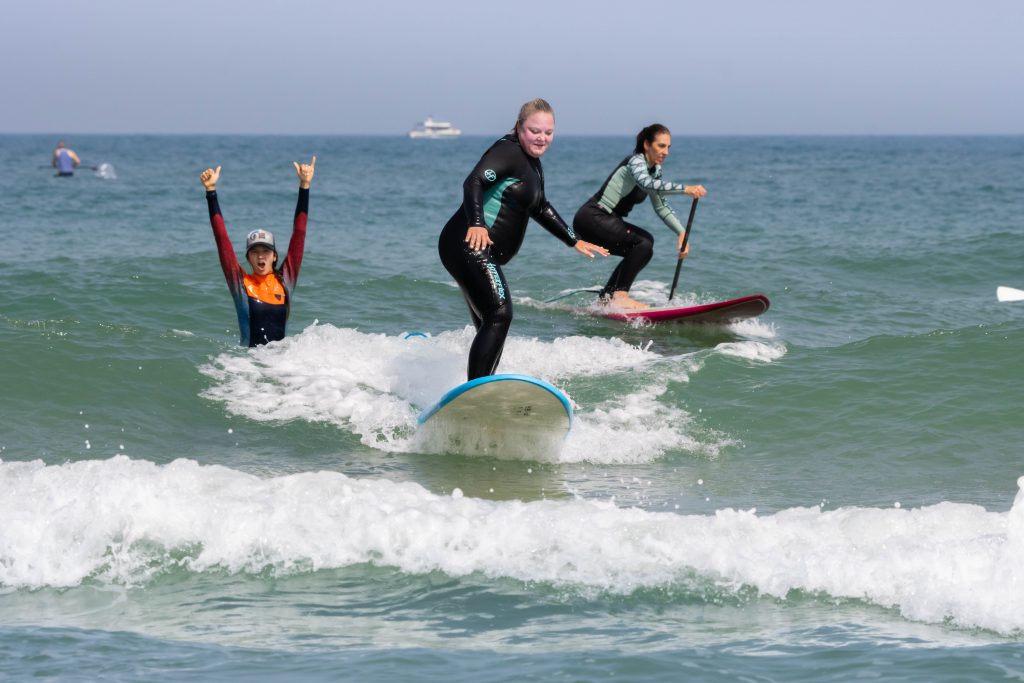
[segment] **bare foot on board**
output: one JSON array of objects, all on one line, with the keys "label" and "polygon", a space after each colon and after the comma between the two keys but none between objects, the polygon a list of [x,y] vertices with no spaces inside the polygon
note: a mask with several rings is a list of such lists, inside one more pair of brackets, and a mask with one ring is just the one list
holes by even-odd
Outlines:
[{"label": "bare foot on board", "polygon": [[602,297],[601,302],[613,307],[630,310],[637,310],[651,308],[650,304],[644,303],[631,298],[627,292],[619,291],[613,293],[610,298]]}]

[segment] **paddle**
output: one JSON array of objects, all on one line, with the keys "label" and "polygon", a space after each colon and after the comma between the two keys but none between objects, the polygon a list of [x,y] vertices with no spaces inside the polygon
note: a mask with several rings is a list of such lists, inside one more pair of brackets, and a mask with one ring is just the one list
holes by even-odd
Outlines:
[{"label": "paddle", "polygon": [[1001,302],[1005,302],[1024,301],[1024,290],[1003,286],[999,286],[997,289],[997,299]]},{"label": "paddle", "polygon": [[[116,178],[116,173],[113,166],[110,163],[104,162],[96,165],[81,164],[73,169],[75,171],[91,170],[101,177],[107,177]],[[40,166],[41,169],[53,169],[56,167],[50,166]]]},{"label": "paddle", "polygon": [[[696,209],[697,208],[698,198],[694,196],[691,206],[687,222],[686,229],[682,244],[680,250],[680,254],[686,250]],[[675,272],[668,299],[671,301],[678,282],[681,266],[684,259],[678,258]]]}]

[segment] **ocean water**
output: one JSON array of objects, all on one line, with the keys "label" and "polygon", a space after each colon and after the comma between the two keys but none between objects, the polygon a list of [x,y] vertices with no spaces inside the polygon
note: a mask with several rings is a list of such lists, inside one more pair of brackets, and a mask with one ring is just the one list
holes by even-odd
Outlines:
[{"label": "ocean water", "polygon": [[[602,284],[615,262],[584,258],[532,224],[521,253],[506,269],[517,311],[500,370],[537,375],[566,391],[577,417],[557,463],[418,453],[416,415],[463,378],[471,332],[465,304],[435,254],[438,231],[461,201],[461,181],[493,138],[422,142],[395,137],[223,137],[81,136],[67,140],[87,165],[109,164],[113,172],[56,179],[46,167],[55,136],[0,137],[0,234],[6,252],[0,320],[0,679],[23,680],[832,681],[860,678],[909,681],[1024,680],[1024,362],[1024,305],[996,302],[996,285],[1024,288],[1024,137],[676,137],[665,177],[705,185],[678,291],[686,303],[765,293],[773,306],[758,319],[727,326],[629,326],[588,316],[586,295],[543,303],[565,290]],[[224,165],[218,193],[232,240],[259,226],[287,241],[297,186],[292,163],[317,155],[306,252],[286,340],[256,350],[240,349],[233,308],[218,265],[198,174],[205,166]],[[548,197],[568,219],[631,147],[629,138],[564,137],[544,157]],[[663,304],[673,272],[672,236],[645,205],[631,216],[657,236],[656,253],[634,291],[636,297]],[[689,200],[672,202],[685,218]]]}]

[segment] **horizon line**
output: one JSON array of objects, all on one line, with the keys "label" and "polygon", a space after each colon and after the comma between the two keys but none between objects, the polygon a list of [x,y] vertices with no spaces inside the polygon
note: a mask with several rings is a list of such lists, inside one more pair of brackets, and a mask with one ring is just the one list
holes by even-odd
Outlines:
[{"label": "horizon line", "polygon": [[[115,136],[218,137],[368,137],[409,138],[408,133],[321,133],[241,132],[147,132],[143,131],[129,132],[74,132],[30,131],[0,131],[0,136],[49,136],[59,138],[73,136]],[[848,132],[782,133],[673,133],[674,137],[685,138],[760,137],[941,137],[1024,137],[1023,132],[868,132],[852,133]],[[579,138],[594,137],[633,138],[634,133],[560,133],[557,138],[574,137]],[[490,137],[507,134],[507,132],[465,133],[447,140],[462,138]]]}]

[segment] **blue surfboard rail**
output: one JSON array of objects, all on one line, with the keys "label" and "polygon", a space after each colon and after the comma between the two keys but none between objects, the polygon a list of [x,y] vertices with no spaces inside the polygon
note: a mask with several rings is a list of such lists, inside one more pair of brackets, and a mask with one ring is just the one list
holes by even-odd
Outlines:
[{"label": "blue surfboard rail", "polygon": [[571,423],[573,416],[571,405],[564,393],[549,383],[534,377],[518,374],[497,374],[474,379],[457,386],[446,393],[441,398],[434,406],[421,413],[417,420],[418,424],[422,424],[438,411],[453,400],[472,388],[485,384],[498,381],[520,381],[535,385],[544,389],[560,400],[569,417]]}]

